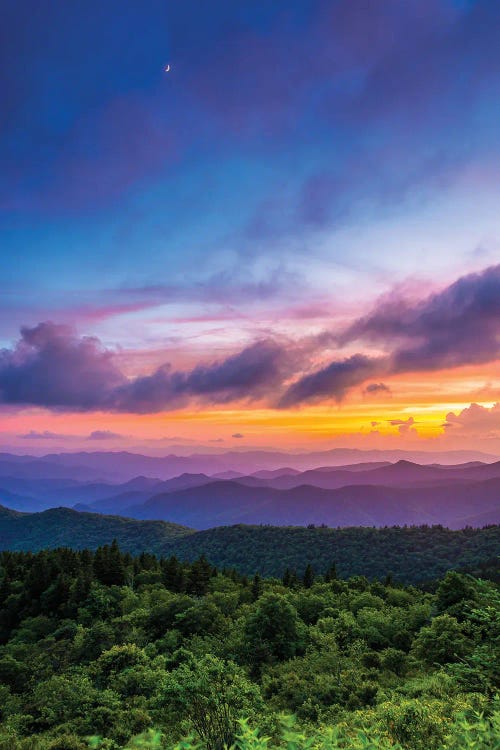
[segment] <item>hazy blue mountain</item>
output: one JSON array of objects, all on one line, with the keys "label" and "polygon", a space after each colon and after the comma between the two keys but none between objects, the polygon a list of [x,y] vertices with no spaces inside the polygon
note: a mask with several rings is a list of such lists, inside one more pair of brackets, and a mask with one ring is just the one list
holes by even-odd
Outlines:
[{"label": "hazy blue mountain", "polygon": [[282,491],[271,487],[248,487],[236,481],[217,481],[201,486],[156,495],[142,504],[132,506],[126,510],[126,514],[140,519],[164,519],[201,529],[213,526],[241,523],[250,524],[294,525],[323,524],[330,526],[349,526],[353,525],[378,526],[398,524],[442,524],[454,529],[466,525],[465,519],[481,513],[497,513],[500,522],[500,477],[482,482],[405,488],[359,484],[332,490],[303,485]]}]

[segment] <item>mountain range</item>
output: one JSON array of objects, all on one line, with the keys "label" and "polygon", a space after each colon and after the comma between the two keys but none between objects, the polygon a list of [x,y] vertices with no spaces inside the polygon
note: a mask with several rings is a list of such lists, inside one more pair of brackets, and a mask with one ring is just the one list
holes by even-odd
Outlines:
[{"label": "mountain range", "polygon": [[[207,474],[203,472],[185,473],[166,479],[141,475],[122,482],[113,482],[109,477],[110,470],[124,460],[123,454],[89,454],[98,462],[91,470],[92,480],[81,479],[85,468],[80,462],[82,454],[68,454],[35,460],[31,457],[2,457],[0,461],[0,503],[19,511],[31,512],[59,506],[74,507],[80,511],[116,514],[142,520],[162,520],[201,529],[222,525],[245,524],[354,526],[382,526],[396,524],[441,524],[454,529],[500,522],[500,462],[469,461],[461,464],[420,464],[403,459],[392,463],[386,460],[334,466],[324,465],[301,471],[289,465],[272,469],[258,469],[249,475],[235,470]],[[94,471],[106,469],[105,478],[95,478]],[[40,476],[43,471],[50,473],[56,467],[56,476]],[[133,459],[142,466],[142,455]],[[151,470],[159,468],[156,458]],[[6,465],[10,473],[1,474]]]},{"label": "mountain range", "polygon": [[21,476],[34,479],[49,478],[75,479],[81,481],[102,481],[114,483],[125,482],[140,475],[165,480],[186,473],[204,473],[210,475],[231,472],[246,475],[265,470],[274,471],[285,466],[301,472],[323,466],[335,466],[358,464],[368,462],[394,462],[406,460],[423,464],[458,464],[472,461],[493,462],[500,457],[477,451],[454,451],[436,452],[393,450],[368,450],[337,448],[332,450],[303,453],[287,453],[269,450],[246,450],[215,453],[196,453],[186,456],[172,454],[160,457],[142,455],[138,453],[107,451],[65,453],[56,453],[39,456],[0,453],[0,477],[11,476]]}]

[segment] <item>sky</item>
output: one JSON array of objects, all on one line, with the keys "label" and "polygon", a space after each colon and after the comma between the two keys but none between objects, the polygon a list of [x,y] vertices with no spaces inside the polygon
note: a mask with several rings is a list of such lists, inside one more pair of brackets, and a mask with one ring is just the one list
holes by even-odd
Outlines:
[{"label": "sky", "polygon": [[500,456],[500,7],[496,0],[196,0],[72,0],[4,0],[0,36],[0,447],[30,454],[60,450],[141,450],[154,453],[203,448],[229,450],[256,447],[309,450],[340,446],[365,448],[478,449]]}]

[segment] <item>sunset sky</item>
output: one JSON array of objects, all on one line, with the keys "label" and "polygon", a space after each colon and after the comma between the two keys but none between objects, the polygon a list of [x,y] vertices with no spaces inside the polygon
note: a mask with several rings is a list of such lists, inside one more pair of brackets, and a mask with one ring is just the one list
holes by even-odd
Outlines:
[{"label": "sunset sky", "polygon": [[313,450],[337,446],[367,448],[478,449],[500,457],[500,6],[496,0],[149,0],[5,0],[0,31],[0,285],[0,449],[39,454],[60,450],[138,450],[157,454],[198,449],[228,450],[256,447]]}]

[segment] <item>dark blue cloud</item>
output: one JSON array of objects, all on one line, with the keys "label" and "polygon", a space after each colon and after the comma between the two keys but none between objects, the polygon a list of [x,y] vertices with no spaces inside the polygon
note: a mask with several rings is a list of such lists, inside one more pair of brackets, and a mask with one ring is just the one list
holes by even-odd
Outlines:
[{"label": "dark blue cloud", "polygon": [[[195,168],[192,159],[209,161],[216,171],[231,171],[234,157],[255,153],[275,161],[293,149],[301,165],[296,172],[297,189],[304,182],[302,201],[305,220],[330,220],[359,196],[360,181],[353,184],[352,175],[359,172],[374,200],[422,178],[435,170],[448,172],[456,162],[488,147],[488,137],[499,141],[491,127],[499,113],[480,104],[500,79],[498,7],[492,1],[459,5],[448,0],[419,0],[378,2],[299,0],[287,6],[272,3],[265,9],[252,2],[206,4],[200,0],[168,4],[155,0],[143,6],[129,0],[92,4],[29,0],[21,5],[11,0],[5,6],[0,43],[1,92],[5,107],[2,122],[3,205],[38,206],[53,214],[65,206],[75,211],[101,208],[136,187],[180,169],[184,175]],[[322,157],[320,174],[306,166],[311,159],[311,140],[317,144]],[[162,69],[167,60],[173,65],[167,78]],[[311,190],[319,196],[318,207],[309,197]],[[392,166],[397,164],[401,179],[393,174]]]}]

